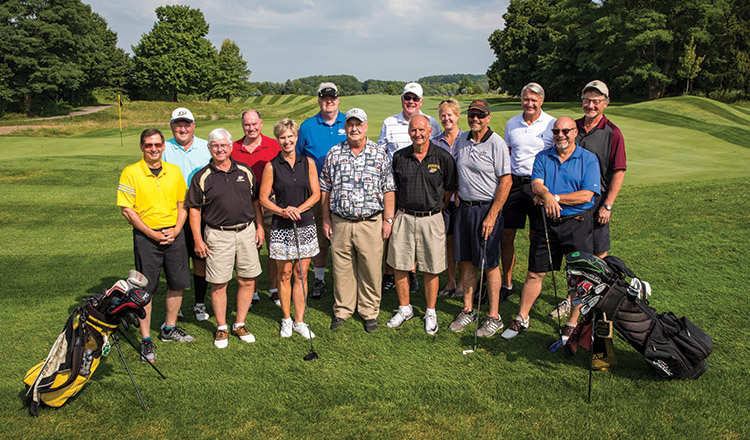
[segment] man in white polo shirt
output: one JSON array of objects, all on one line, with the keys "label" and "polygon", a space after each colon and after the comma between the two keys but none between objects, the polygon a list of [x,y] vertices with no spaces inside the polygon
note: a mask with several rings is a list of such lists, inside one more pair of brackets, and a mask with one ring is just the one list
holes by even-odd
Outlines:
[{"label": "man in white polo shirt", "polygon": [[513,293],[512,275],[515,262],[514,241],[517,229],[525,229],[527,216],[530,224],[529,237],[533,237],[535,220],[540,216],[540,207],[534,205],[530,182],[531,173],[536,154],[553,146],[553,136],[551,130],[556,119],[542,110],[545,94],[544,89],[538,83],[532,82],[521,88],[522,112],[509,120],[505,126],[504,139],[509,148],[512,185],[508,198],[503,208],[504,226],[501,253],[503,274],[500,296],[500,302]]}]

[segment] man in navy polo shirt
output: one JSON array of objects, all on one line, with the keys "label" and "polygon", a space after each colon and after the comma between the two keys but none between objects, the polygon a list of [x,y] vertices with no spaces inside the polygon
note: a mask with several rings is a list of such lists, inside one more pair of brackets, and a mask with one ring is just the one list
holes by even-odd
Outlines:
[{"label": "man in navy polo shirt", "polygon": [[[531,308],[541,292],[543,278],[549,270],[559,270],[563,255],[576,250],[580,251],[591,252],[593,248],[593,221],[590,209],[593,205],[593,196],[600,193],[600,181],[598,161],[594,154],[576,145],[575,140],[577,133],[575,122],[570,117],[562,117],[556,121],[552,130],[554,138],[555,148],[541,151],[535,158],[531,177],[535,203],[544,206],[549,237],[549,246],[552,253],[551,259],[547,249],[543,218],[539,219],[535,228],[538,232],[531,239],[529,254],[529,266],[527,276],[521,294],[520,310],[516,318],[501,336],[509,340],[527,329],[529,325],[529,315]],[[554,266],[550,268],[550,258]]]},{"label": "man in navy polo shirt", "polygon": [[[330,82],[320,82],[318,89],[318,102],[320,110],[316,115],[304,121],[301,125],[296,149],[297,153],[312,158],[320,175],[327,154],[333,146],[346,140],[345,121],[345,114],[339,111],[339,99],[338,90],[335,84]],[[313,214],[315,218],[319,248],[320,252],[312,259],[315,276],[315,282],[311,294],[311,299],[320,299],[325,294],[326,288],[324,275],[328,259],[330,242],[326,237],[323,231],[322,224],[323,217],[321,207],[321,200],[313,206]]]}]

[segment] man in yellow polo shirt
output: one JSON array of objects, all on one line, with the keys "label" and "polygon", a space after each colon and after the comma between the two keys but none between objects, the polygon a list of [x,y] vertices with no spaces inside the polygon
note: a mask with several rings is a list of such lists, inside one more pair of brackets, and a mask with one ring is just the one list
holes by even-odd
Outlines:
[{"label": "man in yellow polo shirt", "polygon": [[[163,133],[156,129],[145,129],[140,136],[140,148],[143,153],[143,159],[125,168],[121,174],[117,194],[117,204],[121,209],[123,215],[133,227],[135,267],[148,278],[147,291],[153,295],[158,287],[161,269],[164,268],[167,284],[166,319],[160,330],[159,339],[164,342],[171,341],[189,342],[195,339],[176,327],[177,315],[181,305],[183,290],[190,286],[190,274],[183,228],[188,215],[183,205],[187,188],[179,167],[162,161],[162,155],[165,149]],[[139,322],[142,336],[141,349],[142,360],[154,363],[156,356],[150,334],[151,302],[145,307],[146,317]]]}]

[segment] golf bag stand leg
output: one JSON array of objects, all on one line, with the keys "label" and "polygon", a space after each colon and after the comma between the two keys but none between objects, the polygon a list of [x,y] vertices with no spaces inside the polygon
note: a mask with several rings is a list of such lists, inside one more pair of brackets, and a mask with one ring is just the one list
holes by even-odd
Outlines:
[{"label": "golf bag stand leg", "polygon": [[166,377],[153,363],[149,362],[146,361],[146,360],[141,353],[139,349],[127,336],[118,326],[117,332],[119,332],[125,339],[134,350],[138,353],[140,358],[145,361],[149,365],[163,378],[161,379],[166,379]]},{"label": "golf bag stand leg", "polygon": [[121,350],[117,336],[113,334],[112,338],[114,342],[121,360],[130,378],[136,392],[145,411],[149,410],[145,403],[129,368],[125,360]]},{"label": "golf bag stand leg", "polygon": [[588,391],[587,404],[591,402],[592,381],[593,369],[593,365],[594,357],[593,359],[594,343],[594,338],[595,336],[594,332],[596,323],[596,312],[592,310],[591,327],[590,353],[589,366]]}]

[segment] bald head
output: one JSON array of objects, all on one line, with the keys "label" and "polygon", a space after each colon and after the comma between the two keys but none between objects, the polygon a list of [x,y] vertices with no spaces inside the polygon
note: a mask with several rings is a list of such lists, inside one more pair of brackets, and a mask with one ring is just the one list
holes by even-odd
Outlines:
[{"label": "bald head", "polygon": [[552,129],[554,142],[559,151],[563,151],[568,150],[568,148],[575,145],[575,139],[577,135],[577,130],[575,122],[571,117],[562,117],[557,119]]},{"label": "bald head", "polygon": [[419,114],[412,117],[409,123],[409,135],[416,152],[418,153],[429,147],[429,142],[432,132],[432,128],[429,119],[424,115]]}]

